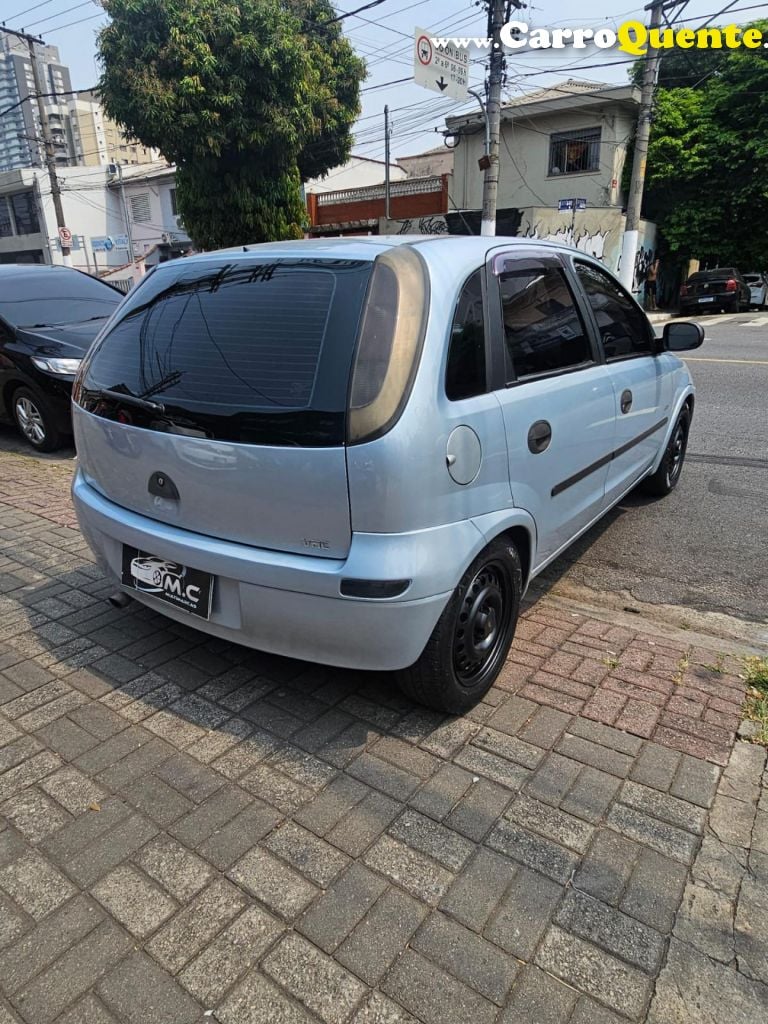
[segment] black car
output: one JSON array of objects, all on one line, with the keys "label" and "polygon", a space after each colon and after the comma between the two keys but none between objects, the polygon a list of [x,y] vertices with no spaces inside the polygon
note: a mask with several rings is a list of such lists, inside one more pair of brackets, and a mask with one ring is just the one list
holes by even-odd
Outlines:
[{"label": "black car", "polygon": [[97,279],[64,266],[0,266],[0,419],[15,423],[27,441],[39,451],[54,451],[72,431],[70,409],[72,384],[80,362],[103,325],[123,298],[122,293]]},{"label": "black car", "polygon": [[736,313],[750,309],[751,291],[740,271],[734,268],[719,268],[695,273],[682,285],[680,293],[680,310],[682,314],[689,314],[695,309],[699,312],[716,311],[724,311]]}]

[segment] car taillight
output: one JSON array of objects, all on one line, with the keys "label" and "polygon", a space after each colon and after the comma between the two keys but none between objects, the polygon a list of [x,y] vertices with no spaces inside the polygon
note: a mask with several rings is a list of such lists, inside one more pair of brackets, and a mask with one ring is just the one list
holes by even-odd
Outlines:
[{"label": "car taillight", "polygon": [[737,291],[738,287],[737,281],[734,279],[729,279],[726,284],[726,292],[733,292]]},{"label": "car taillight", "polygon": [[680,295],[685,297],[688,293],[688,288],[687,284],[683,284],[680,289]]}]

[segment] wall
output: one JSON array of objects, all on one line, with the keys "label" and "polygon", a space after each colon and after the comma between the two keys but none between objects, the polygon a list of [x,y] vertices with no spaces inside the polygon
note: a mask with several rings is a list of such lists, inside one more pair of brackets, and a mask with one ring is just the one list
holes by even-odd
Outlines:
[{"label": "wall", "polygon": [[454,163],[454,150],[443,147],[436,150],[411,156],[398,158],[398,165],[404,169],[409,177],[419,177],[449,174],[453,173]]},{"label": "wall", "polygon": [[[311,180],[305,184],[305,194],[318,194],[349,189],[359,188],[385,183],[385,164],[380,161],[371,160],[352,156],[346,164],[331,170],[323,177]],[[407,177],[406,172],[400,167],[391,163],[390,168],[390,181],[402,180]]]},{"label": "wall", "polygon": [[[518,236],[551,241],[574,247],[600,260],[613,272],[619,272],[623,232],[626,219],[620,208],[614,207],[576,211],[574,231],[572,213],[562,213],[546,207],[533,207],[524,210]],[[640,242],[636,262],[633,291],[639,291],[653,256],[656,244],[656,224],[643,220],[640,226]]]},{"label": "wall", "polygon": [[379,220],[379,234],[386,235],[437,235],[450,233],[445,214],[430,214],[425,216],[416,216],[403,219],[387,219],[383,216]]},{"label": "wall", "polygon": [[185,230],[179,226],[179,217],[172,212],[171,190],[175,189],[175,169],[167,169],[161,174],[146,174],[125,172],[125,190],[129,211],[133,210],[131,198],[146,197],[149,205],[149,220],[142,222],[132,221],[135,256],[144,255],[149,249],[163,241],[189,242],[189,237]]},{"label": "wall", "polygon": [[[601,108],[544,114],[532,119],[506,112],[507,119],[503,122],[500,158],[499,207],[557,206],[559,198],[584,197],[590,206],[621,206],[623,198],[619,187],[626,155],[627,141],[633,130],[632,110],[616,104],[608,104]],[[556,132],[598,127],[602,129],[599,171],[549,176],[550,135]],[[457,209],[481,209],[484,175],[477,165],[484,152],[484,133],[479,129],[476,134],[463,137],[456,151],[451,198]]]},{"label": "wall", "polygon": [[[383,184],[370,187],[308,196],[308,211],[313,229],[333,227],[365,225],[371,227],[376,227],[385,214],[385,201]],[[448,208],[448,176],[430,178],[403,180],[394,184],[391,191],[390,212],[395,221],[446,213]]]}]

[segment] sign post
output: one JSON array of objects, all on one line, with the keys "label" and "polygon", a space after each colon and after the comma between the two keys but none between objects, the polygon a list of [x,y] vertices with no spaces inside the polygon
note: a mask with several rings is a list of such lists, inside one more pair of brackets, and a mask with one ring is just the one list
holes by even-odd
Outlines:
[{"label": "sign post", "polygon": [[416,29],[415,34],[414,67],[414,80],[416,84],[458,101],[466,101],[468,94],[469,64],[468,51],[449,44],[438,47],[433,44],[431,33],[422,29]]}]

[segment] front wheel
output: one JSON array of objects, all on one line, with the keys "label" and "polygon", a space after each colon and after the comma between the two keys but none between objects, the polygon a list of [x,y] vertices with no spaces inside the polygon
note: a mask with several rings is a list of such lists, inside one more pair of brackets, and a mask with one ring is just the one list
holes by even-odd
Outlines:
[{"label": "front wheel", "polygon": [[46,402],[40,395],[28,388],[22,386],[14,392],[12,402],[14,419],[19,430],[29,444],[39,451],[52,452],[62,445],[62,437],[55,424],[53,413]]},{"label": "front wheel", "polygon": [[677,485],[681,475],[686,454],[691,417],[690,410],[686,407],[681,412],[670,439],[658,470],[644,480],[642,486],[646,493],[659,497],[664,497],[673,491]]},{"label": "front wheel", "polygon": [[505,661],[515,632],[522,593],[522,574],[520,558],[514,544],[503,538],[497,538],[479,555],[466,571],[443,612],[419,660],[409,668],[397,673],[398,683],[405,694],[417,701],[439,711],[460,715],[477,704],[492,686]]}]

